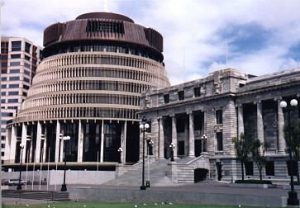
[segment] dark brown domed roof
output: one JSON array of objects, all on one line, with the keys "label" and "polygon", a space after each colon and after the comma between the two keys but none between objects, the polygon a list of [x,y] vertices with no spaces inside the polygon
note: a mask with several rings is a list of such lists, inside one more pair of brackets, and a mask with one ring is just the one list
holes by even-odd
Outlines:
[{"label": "dark brown domed roof", "polygon": [[106,12],[94,12],[90,13],[86,13],[79,16],[75,19],[105,19],[118,20],[130,22],[134,23],[135,22],[131,19],[123,15],[118,14],[114,13]]}]

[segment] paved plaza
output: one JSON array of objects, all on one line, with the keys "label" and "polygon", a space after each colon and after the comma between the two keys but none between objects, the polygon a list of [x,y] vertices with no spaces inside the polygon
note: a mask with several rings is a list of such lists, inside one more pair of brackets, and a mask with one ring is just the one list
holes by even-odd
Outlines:
[{"label": "paved plaza", "polygon": [[[289,188],[287,185],[280,185],[270,188],[263,188],[263,186],[254,187],[250,187],[246,185],[242,187],[236,184],[223,183],[210,181],[206,181],[204,182],[190,185],[166,187],[151,187],[144,191],[139,190],[139,187],[133,186],[108,186],[102,185],[98,186],[84,185],[69,185],[68,188],[71,200],[78,201],[112,202],[131,202],[135,203],[152,202],[169,202],[176,203],[199,204],[213,204],[236,205],[249,205],[258,206],[281,207],[285,206]],[[3,204],[20,204],[43,203],[48,201],[38,200],[3,198]],[[54,191],[55,186],[50,186],[49,190]],[[61,188],[58,186],[57,191]],[[46,187],[42,187],[42,189],[46,189]]]}]

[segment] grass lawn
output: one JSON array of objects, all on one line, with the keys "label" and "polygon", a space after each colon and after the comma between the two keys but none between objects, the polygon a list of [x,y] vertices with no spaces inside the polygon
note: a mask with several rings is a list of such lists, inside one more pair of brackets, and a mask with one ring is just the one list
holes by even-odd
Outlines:
[{"label": "grass lawn", "polygon": [[147,208],[168,208],[166,207],[173,208],[240,208],[238,207],[245,208],[252,208],[249,206],[241,206],[209,205],[186,205],[182,204],[154,203],[144,204],[138,203],[140,204],[128,203],[101,203],[85,202],[87,203],[81,202],[54,202],[56,203],[33,205],[4,205],[1,207],[6,208],[58,208],[142,208],[140,207]]}]

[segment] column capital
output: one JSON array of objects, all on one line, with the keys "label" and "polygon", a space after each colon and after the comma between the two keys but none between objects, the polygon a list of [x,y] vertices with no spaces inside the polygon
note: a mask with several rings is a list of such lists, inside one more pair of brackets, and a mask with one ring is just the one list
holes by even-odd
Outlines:
[{"label": "column capital", "polygon": [[272,100],[277,101],[279,101],[279,103],[282,99],[282,97],[280,96],[276,97]]},{"label": "column capital", "polygon": [[190,109],[186,111],[186,114],[190,115],[193,114],[193,111]]},{"label": "column capital", "polygon": [[261,104],[262,102],[262,100],[258,100],[253,102],[255,104]]}]

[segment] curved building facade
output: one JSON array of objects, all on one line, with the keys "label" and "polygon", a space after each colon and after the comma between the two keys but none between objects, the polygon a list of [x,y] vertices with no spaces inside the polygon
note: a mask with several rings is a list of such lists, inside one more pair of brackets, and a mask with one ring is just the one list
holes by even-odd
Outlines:
[{"label": "curved building facade", "polygon": [[[20,162],[20,158],[26,162],[38,163],[46,161],[53,162],[62,162],[64,147],[66,150],[67,160],[75,163],[94,162],[116,162],[120,160],[124,163],[136,162],[139,158],[139,120],[136,113],[141,109],[140,100],[142,93],[153,88],[163,88],[170,85],[164,67],[162,51],[163,51],[163,38],[157,31],[136,24],[129,18],[119,14],[99,12],[100,13],[89,13],[81,15],[74,20],[63,23],[56,23],[46,28],[44,32],[44,41],[43,60],[37,69],[36,75],[29,90],[27,99],[23,103],[22,108],[10,127],[8,135],[9,139],[7,147],[8,155],[7,162],[11,164]],[[70,141],[64,141],[62,136],[70,136]],[[20,143],[24,144],[24,148],[21,152]],[[121,146],[122,152],[117,151]]]}]

